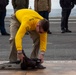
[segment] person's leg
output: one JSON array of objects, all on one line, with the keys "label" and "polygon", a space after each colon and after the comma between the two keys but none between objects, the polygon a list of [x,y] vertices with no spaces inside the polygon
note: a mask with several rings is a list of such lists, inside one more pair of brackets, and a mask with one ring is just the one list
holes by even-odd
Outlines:
[{"label": "person's leg", "polygon": [[71,12],[71,9],[67,9],[66,21],[66,26],[65,27],[67,31],[68,29],[68,22],[69,16]]},{"label": "person's leg", "polygon": [[65,27],[67,19],[66,18],[67,13],[66,10],[68,9],[62,9],[62,13],[61,24],[61,29],[63,34],[65,31]]},{"label": "person's leg", "polygon": [[44,11],[44,18],[48,20],[49,20],[49,12],[48,11]]},{"label": "person's leg", "polygon": [[[44,16],[43,17],[49,21],[49,12],[48,11],[44,11],[43,14]],[[47,33],[50,34],[51,34],[50,28]]]},{"label": "person's leg", "polygon": [[29,31],[30,36],[32,39],[33,40],[33,44],[34,48],[31,54],[31,58],[37,58],[38,56],[40,44],[40,38],[39,34],[35,31],[31,31],[30,33]]},{"label": "person's leg", "polygon": [[3,35],[7,33],[5,28],[5,24],[4,20],[6,15],[6,12],[0,12],[0,26],[1,34]]},{"label": "person's leg", "polygon": [[0,13],[0,33],[1,31],[1,11]]},{"label": "person's leg", "polygon": [[10,46],[11,52],[9,58],[10,62],[18,61],[17,60],[17,52],[15,44],[15,36],[20,24],[19,23],[15,17],[14,14],[11,18],[10,29],[10,39],[9,39],[11,47]]},{"label": "person's leg", "polygon": [[43,11],[39,11],[38,13],[43,17],[44,17],[44,15]]},{"label": "person's leg", "polygon": [[[29,32],[31,37],[33,41],[34,46],[33,44],[34,48],[33,51],[32,51],[30,59],[31,58],[38,58],[38,56],[40,45],[40,38],[39,34],[35,31],[30,31],[32,32]],[[45,69],[47,67],[45,67],[41,64],[40,64],[36,67],[39,69]]]}]

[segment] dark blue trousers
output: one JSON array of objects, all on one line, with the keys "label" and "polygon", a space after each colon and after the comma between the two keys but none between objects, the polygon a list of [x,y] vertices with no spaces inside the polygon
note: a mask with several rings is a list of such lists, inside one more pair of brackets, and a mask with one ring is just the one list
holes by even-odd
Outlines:
[{"label": "dark blue trousers", "polygon": [[47,11],[39,11],[38,13],[43,17],[48,20],[49,14],[49,12]]},{"label": "dark blue trousers", "polygon": [[5,34],[6,32],[5,28],[5,24],[4,20],[6,15],[6,12],[0,12],[0,28],[1,34]]},{"label": "dark blue trousers", "polygon": [[62,9],[62,13],[61,24],[61,30],[68,30],[68,20],[72,9]]}]

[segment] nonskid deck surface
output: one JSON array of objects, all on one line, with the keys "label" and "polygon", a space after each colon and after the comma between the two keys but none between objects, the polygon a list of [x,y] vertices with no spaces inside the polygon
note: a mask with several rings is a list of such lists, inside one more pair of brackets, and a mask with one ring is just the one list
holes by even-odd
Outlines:
[{"label": "nonskid deck surface", "polygon": [[7,61],[0,61],[0,75],[6,75],[4,74],[9,75],[18,75],[16,74],[21,75],[76,75],[76,61],[72,60],[74,61],[66,61],[68,60],[61,61],[57,60],[59,61],[55,60],[57,61],[53,60],[55,61],[51,60],[53,61],[44,61],[43,65],[46,66],[46,69],[42,69],[32,70],[23,70],[25,71],[20,70],[20,69],[19,65],[12,64],[10,65],[14,65],[13,66],[9,68],[10,67],[6,67],[6,69],[1,69],[1,65],[8,62],[9,61],[5,62]]}]

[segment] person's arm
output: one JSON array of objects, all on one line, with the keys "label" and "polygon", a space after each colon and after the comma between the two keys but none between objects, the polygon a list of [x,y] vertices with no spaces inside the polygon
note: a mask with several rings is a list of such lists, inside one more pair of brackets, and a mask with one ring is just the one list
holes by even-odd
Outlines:
[{"label": "person's arm", "polygon": [[26,25],[25,27],[24,23],[22,23],[19,28],[16,35],[15,40],[17,51],[21,51],[22,49],[22,40],[26,32]]},{"label": "person's arm", "polygon": [[51,0],[48,0],[48,12],[51,12]]},{"label": "person's arm", "polygon": [[73,0],[73,2],[76,6],[76,0]]},{"label": "person's arm", "polygon": [[34,0],[34,7],[35,11],[38,11],[38,0]]},{"label": "person's arm", "polygon": [[17,32],[15,39],[15,41],[17,52],[18,59],[23,60],[24,54],[23,56],[22,49],[23,49],[22,46],[22,40],[26,32],[26,25],[28,25],[24,22],[22,22]]},{"label": "person's arm", "polygon": [[9,4],[9,0],[7,0],[7,6]]},{"label": "person's arm", "polygon": [[16,2],[15,4],[16,0],[12,0],[12,5],[15,10],[16,6]]},{"label": "person's arm", "polygon": [[26,1],[26,5],[25,5],[27,9],[29,6],[29,0],[25,0]]},{"label": "person's arm", "polygon": [[40,51],[45,52],[46,51],[47,39],[47,33],[43,33],[41,34],[40,35]]},{"label": "person's arm", "polygon": [[9,0],[6,0],[6,7],[9,3]]},{"label": "person's arm", "polygon": [[21,51],[17,51],[17,58],[22,61],[23,61],[24,55],[22,51],[21,49]]},{"label": "person's arm", "polygon": [[44,34],[40,34],[40,53],[39,57],[42,61],[43,63],[44,59],[44,55],[46,50],[47,42],[47,33],[42,33]]}]

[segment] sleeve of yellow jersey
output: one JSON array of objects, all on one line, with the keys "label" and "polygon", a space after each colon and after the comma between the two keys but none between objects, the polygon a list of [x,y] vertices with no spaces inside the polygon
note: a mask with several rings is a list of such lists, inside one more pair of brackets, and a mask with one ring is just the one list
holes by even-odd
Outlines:
[{"label": "sleeve of yellow jersey", "polygon": [[44,34],[40,34],[40,49],[43,53],[44,52],[46,51],[47,41],[47,33],[42,33]]},{"label": "sleeve of yellow jersey", "polygon": [[22,50],[22,39],[26,32],[26,28],[27,24],[28,23],[22,22],[18,30],[15,38],[15,42],[17,50]]}]

